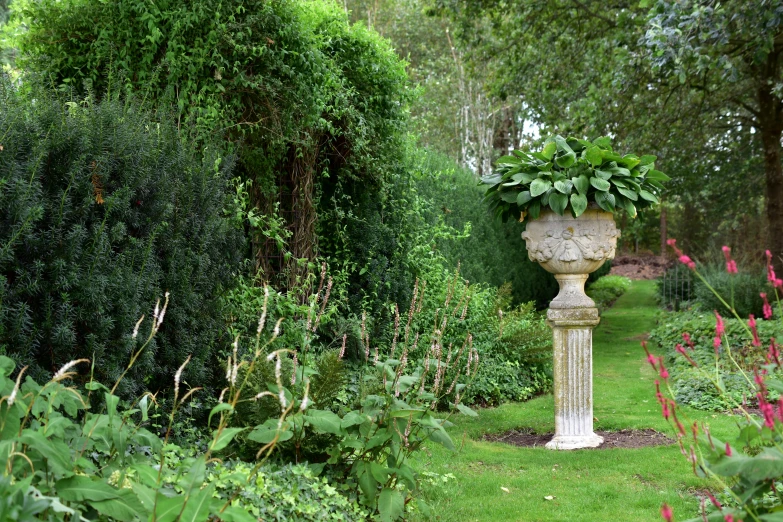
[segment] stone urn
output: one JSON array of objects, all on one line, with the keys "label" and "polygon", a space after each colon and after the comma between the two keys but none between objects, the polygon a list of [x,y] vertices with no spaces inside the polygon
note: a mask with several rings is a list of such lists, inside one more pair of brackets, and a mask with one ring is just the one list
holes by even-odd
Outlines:
[{"label": "stone urn", "polygon": [[550,305],[546,318],[553,331],[555,419],[555,436],[546,446],[551,449],[575,449],[599,446],[604,440],[593,432],[592,375],[592,330],[599,322],[598,311],[593,300],[584,293],[584,285],[589,275],[615,256],[616,242],[620,234],[614,222],[613,214],[592,206],[576,219],[569,214],[561,216],[550,210],[542,211],[539,218],[529,222],[522,236],[526,242],[529,258],[554,275],[560,285],[560,291]]}]

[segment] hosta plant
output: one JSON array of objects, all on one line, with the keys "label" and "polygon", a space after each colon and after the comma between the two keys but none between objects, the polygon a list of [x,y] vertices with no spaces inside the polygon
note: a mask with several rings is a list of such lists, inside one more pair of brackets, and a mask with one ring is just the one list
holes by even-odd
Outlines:
[{"label": "hosta plant", "polygon": [[482,178],[482,183],[488,185],[485,200],[497,217],[507,221],[509,217],[522,220],[527,216],[535,220],[542,210],[548,208],[562,216],[567,210],[574,217],[581,215],[592,202],[605,211],[624,210],[634,218],[638,210],[659,202],[659,194],[669,177],[654,168],[656,156],[646,155],[639,157],[633,154],[621,155],[613,151],[609,137],[602,137],[592,141],[556,136],[547,140],[541,150],[536,152],[514,151],[513,155],[500,157],[496,162],[497,168],[493,173]]}]

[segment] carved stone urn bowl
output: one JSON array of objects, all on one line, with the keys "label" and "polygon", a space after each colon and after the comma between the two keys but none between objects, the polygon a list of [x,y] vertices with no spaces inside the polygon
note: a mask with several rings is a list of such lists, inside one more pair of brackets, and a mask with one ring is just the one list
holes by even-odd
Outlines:
[{"label": "carved stone urn bowl", "polygon": [[561,216],[550,210],[544,210],[538,219],[528,222],[526,229],[521,236],[525,239],[530,260],[538,263],[549,272],[554,274],[560,285],[560,292],[550,305],[551,309],[566,308],[592,308],[596,305],[584,292],[584,284],[590,274],[602,266],[604,262],[614,258],[617,240],[620,234],[615,224],[613,214],[592,206],[576,219],[569,214]]}]

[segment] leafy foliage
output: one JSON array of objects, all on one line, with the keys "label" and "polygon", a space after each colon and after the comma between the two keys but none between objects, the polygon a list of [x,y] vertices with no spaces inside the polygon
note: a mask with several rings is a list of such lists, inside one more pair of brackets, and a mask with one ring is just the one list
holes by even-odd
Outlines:
[{"label": "leafy foliage", "polygon": [[632,217],[636,216],[637,208],[644,208],[660,202],[657,195],[663,188],[662,182],[670,178],[654,168],[655,156],[620,155],[613,152],[608,138],[599,138],[591,142],[585,140],[556,136],[546,141],[542,151],[529,153],[516,150],[513,156],[504,156],[497,161],[498,168],[492,175],[482,178],[482,183],[488,185],[485,200],[497,217],[518,219],[529,214],[531,219],[537,219],[542,209],[549,208],[562,216],[568,208],[573,217],[579,217],[587,208],[591,201],[607,212],[623,209]]},{"label": "leafy foliage", "polygon": [[167,383],[188,354],[194,362],[186,379],[206,386],[214,382],[213,358],[221,329],[221,309],[216,298],[236,268],[243,244],[240,232],[222,217],[231,162],[208,150],[203,161],[181,145],[180,135],[168,115],[146,113],[133,100],[56,97],[29,84],[27,95],[5,79],[0,79],[0,128],[3,135],[0,162],[0,351],[14,356],[37,379],[44,378],[71,359],[93,358],[95,379],[116,380],[135,349],[133,326],[159,295],[169,292],[173,306],[167,325],[122,384],[123,395]]}]

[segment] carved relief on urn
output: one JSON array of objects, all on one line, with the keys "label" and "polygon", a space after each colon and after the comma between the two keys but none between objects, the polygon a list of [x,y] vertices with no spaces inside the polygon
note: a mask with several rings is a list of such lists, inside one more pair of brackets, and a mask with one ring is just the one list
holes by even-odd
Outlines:
[{"label": "carved relief on urn", "polygon": [[528,222],[526,229],[522,236],[525,240],[530,260],[538,263],[549,272],[555,274],[560,286],[560,292],[549,307],[554,308],[586,308],[595,306],[594,302],[584,293],[584,284],[589,274],[601,267],[604,262],[614,258],[617,240],[620,234],[615,224],[613,214],[595,208],[589,208],[577,219],[567,214],[563,217],[551,211],[543,211],[538,219]]}]

